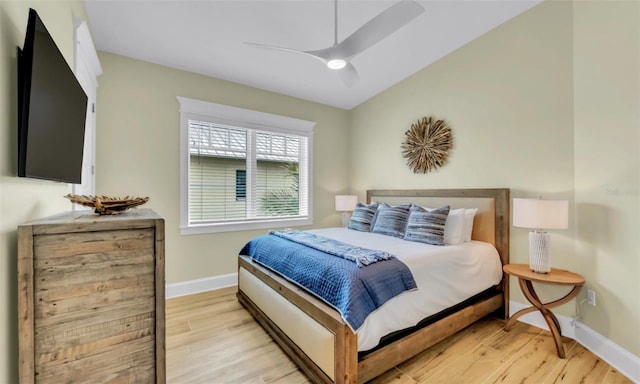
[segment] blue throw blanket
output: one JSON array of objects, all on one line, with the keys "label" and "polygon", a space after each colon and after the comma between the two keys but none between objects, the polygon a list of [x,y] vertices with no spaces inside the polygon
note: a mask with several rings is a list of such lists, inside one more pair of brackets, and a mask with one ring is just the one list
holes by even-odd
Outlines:
[{"label": "blue throw blanket", "polygon": [[351,245],[329,238],[311,233],[294,230],[287,230],[283,231],[273,231],[269,233],[272,234],[335,256],[341,257],[348,260],[355,262],[358,267],[366,266],[376,262],[393,258],[394,256],[387,252],[379,250],[374,250]]},{"label": "blue throw blanket", "polygon": [[373,263],[360,269],[354,261],[338,257],[275,235],[270,234],[255,238],[246,244],[239,254],[251,256],[254,260],[279,273],[291,281],[305,288],[339,311],[342,317],[354,331],[360,327],[368,315],[394,296],[408,290],[416,289],[416,284],[411,273],[406,265],[394,257]]}]

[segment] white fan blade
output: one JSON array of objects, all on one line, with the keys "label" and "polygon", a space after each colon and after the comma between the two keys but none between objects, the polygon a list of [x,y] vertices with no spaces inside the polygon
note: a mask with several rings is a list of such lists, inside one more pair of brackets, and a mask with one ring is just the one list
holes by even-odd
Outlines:
[{"label": "white fan blade", "polygon": [[348,61],[343,69],[336,70],[337,74],[345,85],[350,88],[358,82],[359,76],[354,66]]},{"label": "white fan blade", "polygon": [[327,62],[328,61],[321,57],[308,52],[289,48],[271,45],[261,44],[258,43],[244,42],[244,44],[266,49],[275,50],[298,54],[302,54],[313,58],[320,61],[326,65]]},{"label": "white fan blade", "polygon": [[348,59],[362,52],[385,38],[424,12],[424,6],[413,0],[401,0],[369,21],[340,43],[329,48],[315,51],[307,51],[308,54],[321,57],[326,59],[339,58]]},{"label": "white fan blade", "polygon": [[[347,62],[344,68],[337,70],[330,70],[335,71],[337,75],[347,87],[352,87],[359,79],[358,73],[351,63]],[[313,58],[321,62],[326,66],[329,61],[321,57],[307,52],[289,48],[277,46],[248,42],[244,42],[244,44],[266,49],[275,50],[297,54],[302,54]]]}]

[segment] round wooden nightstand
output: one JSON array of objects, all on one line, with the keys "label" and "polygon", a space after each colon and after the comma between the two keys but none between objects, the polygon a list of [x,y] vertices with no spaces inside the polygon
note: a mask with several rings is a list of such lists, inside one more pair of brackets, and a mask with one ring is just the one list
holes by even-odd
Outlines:
[{"label": "round wooden nightstand", "polygon": [[[544,274],[534,272],[530,269],[528,264],[508,264],[503,267],[504,272],[519,279],[519,285],[524,295],[533,306],[521,310],[513,314],[508,320],[505,326],[505,330],[509,331],[519,317],[525,314],[538,310],[542,315],[545,320],[554,339],[559,358],[565,358],[565,352],[561,340],[561,330],[560,325],[556,317],[549,309],[568,302],[576,296],[585,282],[584,278],[580,275],[566,270],[562,270],[551,268],[550,272]],[[556,285],[573,286],[573,289],[565,296],[557,300],[547,303],[541,302],[533,287],[533,282]]]}]

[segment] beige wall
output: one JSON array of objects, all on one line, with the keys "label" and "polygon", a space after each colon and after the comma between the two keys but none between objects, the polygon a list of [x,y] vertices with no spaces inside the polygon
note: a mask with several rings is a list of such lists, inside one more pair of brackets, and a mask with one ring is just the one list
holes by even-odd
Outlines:
[{"label": "beige wall", "polygon": [[16,46],[23,47],[29,8],[35,8],[61,51],[72,67],[73,61],[73,18],[86,19],[83,2],[77,1],[0,1],[0,253],[0,383],[17,383],[17,328],[16,227],[23,222],[71,209],[71,204],[62,196],[71,191],[69,184],[17,178],[17,79]]},{"label": "beige wall", "polygon": [[[570,199],[570,230],[552,232],[552,263],[554,267],[570,269],[585,275],[588,286],[596,290],[598,299],[596,308],[583,305],[583,323],[640,357],[640,339],[637,334],[640,310],[638,223],[639,210],[639,106],[639,2],[545,2],[484,35],[351,111],[350,150],[351,190],[362,195],[367,188],[509,187],[513,196]],[[453,129],[454,145],[447,165],[427,175],[412,175],[400,153],[400,145],[410,124],[426,114],[446,120]],[[527,230],[511,227],[511,262],[528,263]],[[544,300],[556,299],[567,290],[541,285],[540,292]],[[525,300],[516,284],[511,282],[512,299],[525,304]],[[575,313],[574,302],[557,309],[568,317]],[[578,300],[585,298],[584,289]]]},{"label": "beige wall", "polygon": [[[573,130],[572,45],[571,2],[543,3],[468,44],[358,107],[352,111],[351,142],[351,188],[361,194],[368,188],[400,187],[405,188],[454,188],[509,187],[514,197],[535,197],[573,199]],[[445,120],[453,130],[454,144],[446,166],[426,175],[413,174],[402,157],[400,147],[405,132],[413,122],[426,115],[431,115]],[[577,264],[573,249],[571,231],[556,231],[552,234],[554,266],[569,268]],[[511,228],[511,262],[520,263],[528,261],[528,230],[519,228]],[[526,302],[515,283],[511,290],[516,301]],[[540,287],[544,297],[552,294],[544,287]],[[563,308],[568,315],[573,308]]]},{"label": "beige wall", "polygon": [[574,268],[586,276],[587,285],[597,293],[597,307],[583,306],[585,323],[634,354],[640,356],[640,264],[640,246],[637,238],[640,233],[640,1],[602,2],[591,1],[574,3],[574,126],[576,245],[577,263]]},{"label": "beige wall", "polygon": [[237,253],[247,240],[266,231],[250,231],[184,236],[179,234],[179,132],[180,128],[178,96],[197,99],[317,122],[313,137],[314,143],[313,172],[314,226],[338,225],[340,217],[334,210],[334,194],[344,192],[347,185],[347,140],[348,120],[346,111],[162,66],[101,52],[99,57],[105,74],[99,78],[97,121],[97,192],[101,194],[150,196],[147,206],[154,209],[166,219],[166,283],[174,283],[232,273],[237,270]]}]

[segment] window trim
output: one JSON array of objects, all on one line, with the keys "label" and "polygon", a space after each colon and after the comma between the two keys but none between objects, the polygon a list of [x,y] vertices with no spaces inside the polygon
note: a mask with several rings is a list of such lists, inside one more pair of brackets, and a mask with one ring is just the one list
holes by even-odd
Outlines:
[{"label": "window trim", "polygon": [[[308,225],[313,224],[313,129],[315,122],[219,104],[177,96],[180,107],[180,231],[182,235],[263,229],[278,227],[290,227]],[[189,219],[189,130],[188,119],[195,119],[207,122],[279,133],[303,136],[308,137],[308,161],[309,165],[307,190],[308,212],[307,217],[233,220],[222,223],[190,224]]]}]

